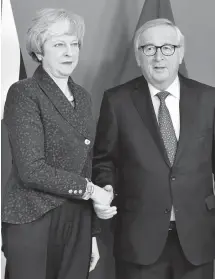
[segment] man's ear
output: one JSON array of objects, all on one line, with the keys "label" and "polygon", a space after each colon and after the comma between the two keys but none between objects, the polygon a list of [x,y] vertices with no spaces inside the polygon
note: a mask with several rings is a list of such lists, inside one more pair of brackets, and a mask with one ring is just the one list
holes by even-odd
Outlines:
[{"label": "man's ear", "polygon": [[139,67],[141,66],[140,61],[139,55],[138,51],[135,51],[135,55],[137,64]]},{"label": "man's ear", "polygon": [[179,60],[180,58],[179,63],[180,64],[181,64],[183,60],[185,52],[185,47],[183,46],[182,45],[179,49],[179,57],[180,55]]}]

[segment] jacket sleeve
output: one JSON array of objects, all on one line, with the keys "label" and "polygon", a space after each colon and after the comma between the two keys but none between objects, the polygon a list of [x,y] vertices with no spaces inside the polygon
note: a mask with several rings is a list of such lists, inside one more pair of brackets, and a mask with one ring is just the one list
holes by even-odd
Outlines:
[{"label": "jacket sleeve", "polygon": [[[4,116],[4,121],[7,127],[12,153],[13,161],[18,171],[19,176],[25,187],[28,187],[66,198],[72,198],[81,199],[82,196],[86,189],[87,182],[85,178],[73,172],[55,168],[47,164],[45,159],[44,144],[44,131],[39,108],[36,101],[26,90],[22,92],[21,87],[14,84],[9,90],[5,107]],[[73,190],[70,195],[69,190]]]},{"label": "jacket sleeve", "polygon": [[94,147],[93,166],[93,170],[92,179],[94,183],[102,187],[108,184],[112,185],[115,189],[116,183],[116,173],[118,161],[118,132],[117,121],[113,106],[111,104],[109,99],[108,92],[106,92],[103,98],[100,111],[100,116],[98,121],[95,142]]}]

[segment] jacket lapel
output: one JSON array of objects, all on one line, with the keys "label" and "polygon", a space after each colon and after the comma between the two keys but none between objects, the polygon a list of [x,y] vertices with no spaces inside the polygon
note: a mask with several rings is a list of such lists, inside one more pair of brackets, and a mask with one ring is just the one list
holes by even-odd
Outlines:
[{"label": "jacket lapel", "polygon": [[151,98],[149,90],[148,85],[144,77],[140,77],[137,83],[133,92],[131,92],[131,97],[133,101],[134,105],[138,112],[145,126],[146,126],[163,157],[168,166],[170,166],[170,163],[164,146],[163,141],[161,137],[159,128],[154,110],[153,104]]},{"label": "jacket lapel", "polygon": [[197,89],[193,88],[190,88],[188,84],[187,85],[187,80],[183,76],[179,76],[180,82],[180,133],[176,155],[174,163],[175,164],[177,163],[181,156],[184,148],[190,143],[192,135],[194,135],[197,129],[196,125],[197,123],[199,109],[199,105],[200,101],[199,98],[200,94],[196,94]]},{"label": "jacket lapel", "polygon": [[[196,129],[197,129],[196,125],[198,117],[199,105],[199,94],[195,94],[197,89],[189,87],[187,80],[181,75],[179,76],[180,84],[180,133],[176,155],[173,167],[177,163],[180,158],[182,154],[183,150],[189,143],[191,139],[191,135],[195,134]],[[159,128],[154,110],[147,83],[143,77],[140,77],[133,92],[131,92],[131,97],[136,108],[145,125],[148,129],[158,148],[163,156],[165,161],[169,167],[171,167],[160,133]]]},{"label": "jacket lapel", "polygon": [[45,71],[40,65],[36,70],[33,76],[42,90],[47,96],[55,107],[56,109],[68,123],[76,129],[82,135],[87,138],[92,139],[93,135],[92,114],[90,104],[88,99],[86,96],[87,93],[83,91],[83,89],[72,81],[71,77],[69,77],[68,85],[71,91],[74,96],[75,102],[75,107],[74,109],[68,100],[61,90],[54,81]]},{"label": "jacket lapel", "polygon": [[90,96],[86,96],[90,93],[88,93],[80,86],[73,82],[72,78],[70,76],[68,83],[70,89],[74,97],[75,103],[75,108],[72,108],[70,116],[70,124],[74,127],[82,134],[87,138],[92,140],[94,136],[95,130],[94,120],[93,120],[91,103],[90,98]]}]

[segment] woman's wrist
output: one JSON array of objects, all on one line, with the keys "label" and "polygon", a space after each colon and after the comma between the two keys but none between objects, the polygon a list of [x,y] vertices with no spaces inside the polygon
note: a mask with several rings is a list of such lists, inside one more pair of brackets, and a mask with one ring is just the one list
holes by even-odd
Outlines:
[{"label": "woman's wrist", "polygon": [[93,198],[93,195],[95,191],[95,186],[90,180],[86,178],[87,181],[86,190],[83,196],[83,199],[88,200]]}]

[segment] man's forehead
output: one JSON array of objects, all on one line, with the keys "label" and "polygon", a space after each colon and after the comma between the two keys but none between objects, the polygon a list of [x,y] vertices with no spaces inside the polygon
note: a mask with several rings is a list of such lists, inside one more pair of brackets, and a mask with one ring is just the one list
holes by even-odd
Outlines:
[{"label": "man's forehead", "polygon": [[149,28],[142,33],[139,38],[140,43],[146,42],[146,43],[150,42],[151,43],[161,42],[163,41],[165,43],[177,43],[178,38],[176,30],[175,31],[174,27],[166,25],[160,25],[158,26],[154,26]]}]

